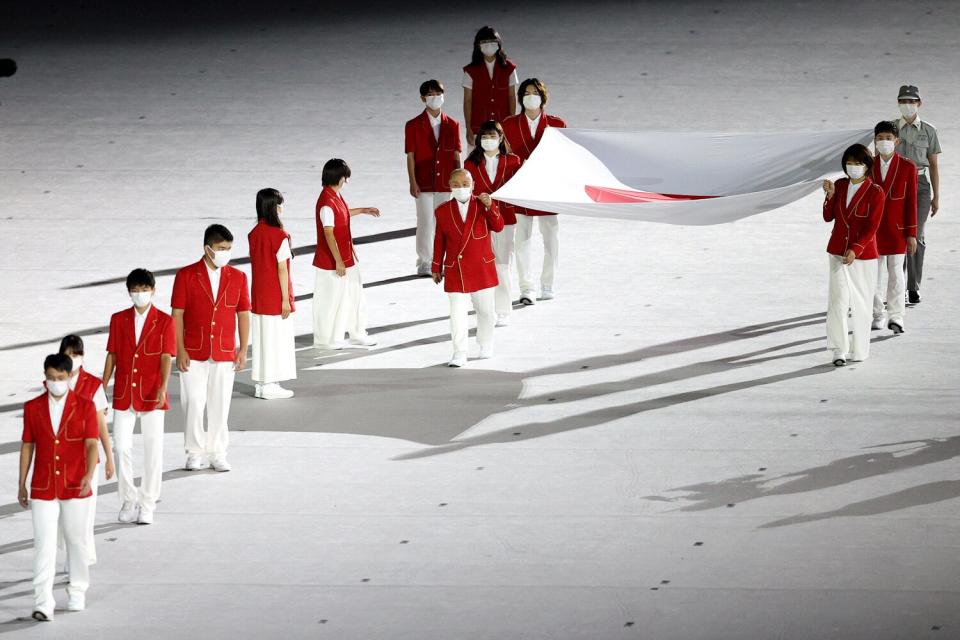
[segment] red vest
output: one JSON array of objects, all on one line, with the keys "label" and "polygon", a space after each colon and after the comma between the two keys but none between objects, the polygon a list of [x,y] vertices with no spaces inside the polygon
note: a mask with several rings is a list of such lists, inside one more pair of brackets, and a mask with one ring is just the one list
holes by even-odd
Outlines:
[{"label": "red vest", "polygon": [[904,254],[906,250],[906,240],[910,237],[916,237],[917,229],[917,170],[915,164],[908,159],[894,153],[887,171],[886,181],[881,179],[881,157],[875,157],[872,171],[873,181],[885,191],[885,198],[883,216],[877,234],[877,248],[880,255]]},{"label": "red vest", "polygon": [[414,153],[414,171],[417,184],[422,192],[449,192],[449,175],[459,164],[461,148],[459,123],[441,111],[440,118],[440,140],[435,138],[428,114],[425,109],[421,114],[406,123],[405,128],[405,153]]},{"label": "red vest", "polygon": [[[278,274],[278,263],[276,256],[284,240],[291,241],[290,234],[281,228],[271,226],[261,220],[248,235],[249,251],[251,262],[252,282],[251,292],[252,312],[256,314],[277,316],[282,314],[282,294]],[[291,270],[291,260],[287,259],[288,295],[291,311],[295,309]]]},{"label": "red vest", "polygon": [[462,220],[457,200],[451,200],[435,209],[436,225],[432,273],[439,273],[442,267],[445,291],[452,292],[468,293],[496,286],[498,281],[490,231],[499,232],[505,225],[494,201],[490,210],[485,209],[476,197],[472,195],[466,220]]},{"label": "red vest", "polygon": [[327,243],[321,218],[320,210],[324,206],[330,207],[334,214],[334,235],[340,255],[346,268],[356,265],[356,258],[353,247],[351,229],[351,218],[348,205],[339,194],[330,187],[324,187],[316,203],[316,213],[317,241],[313,265],[321,269],[336,270],[336,261]]},{"label": "red vest", "polygon": [[221,267],[219,289],[215,296],[212,290],[205,260],[200,261],[179,270],[176,275],[172,294],[171,305],[174,309],[182,309],[184,329],[183,346],[192,360],[233,361],[236,357],[236,314],[251,310],[246,274],[230,265]]},{"label": "red vest", "polygon": [[471,64],[464,67],[463,71],[471,77],[472,83],[471,120],[469,124],[471,130],[475,135],[484,121],[493,120],[502,123],[506,118],[512,115],[509,106],[510,93],[514,90],[509,84],[511,76],[517,67],[511,60],[505,60],[505,66],[496,61],[493,67],[493,77],[491,78],[485,63]]},{"label": "red vest", "polygon": [[835,183],[835,192],[832,198],[824,202],[823,215],[825,221],[834,223],[827,250],[831,255],[842,256],[849,250],[853,250],[858,260],[877,259],[876,233],[883,215],[884,203],[884,194],[882,189],[867,178],[862,182],[848,207],[846,201],[849,178],[842,178]]},{"label": "red vest", "polygon": [[[519,156],[521,160],[525,162],[537,147],[547,126],[558,128],[566,128],[566,123],[561,118],[542,113],[535,136],[531,135],[525,113],[521,112],[520,114],[514,115],[502,122],[502,126],[511,152]],[[516,213],[530,216],[547,215],[556,215],[552,213],[516,207]]]},{"label": "red vest", "polygon": [[67,395],[60,425],[55,430],[51,424],[48,395],[45,393],[25,403],[23,413],[24,424],[22,442],[31,442],[35,445],[30,497],[34,500],[64,500],[89,497],[80,495],[79,489],[83,478],[87,471],[86,458],[86,439],[99,439],[99,429],[96,412],[93,402],[70,390]]},{"label": "red vest", "polygon": [[96,392],[102,385],[101,379],[91,374],[81,367],[78,374],[76,383],[73,391],[78,395],[84,398],[92,401]]},{"label": "red vest", "polygon": [[[114,355],[115,373],[113,393],[113,408],[121,411],[131,409],[138,412],[169,409],[168,395],[164,395],[160,403],[156,401],[161,384],[161,359],[163,355],[176,356],[176,338],[175,325],[171,316],[151,305],[142,328],[139,343],[135,338],[135,309],[131,307],[116,313],[111,317],[107,351]],[[186,322],[185,318],[185,342],[190,343],[186,338]],[[196,358],[203,361],[208,358]],[[188,351],[193,359],[194,354]]]},{"label": "red vest", "polygon": [[[510,180],[523,164],[519,157],[511,153],[498,156],[498,166],[495,178],[492,182],[487,172],[483,157],[479,166],[468,159],[465,163],[465,168],[472,174],[474,185],[474,193],[479,194],[485,193],[492,194]],[[498,201],[498,207],[505,225],[512,225],[516,223],[515,207],[510,204]]]}]

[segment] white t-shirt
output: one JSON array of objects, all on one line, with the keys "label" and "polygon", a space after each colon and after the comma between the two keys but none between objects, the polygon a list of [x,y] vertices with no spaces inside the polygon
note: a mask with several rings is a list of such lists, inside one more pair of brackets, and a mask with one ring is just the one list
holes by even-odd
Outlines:
[{"label": "white t-shirt", "polygon": [[66,394],[58,399],[55,398],[52,394],[48,393],[48,401],[51,423],[54,434],[58,432],[65,405]]},{"label": "white t-shirt", "polygon": [[435,117],[428,112],[427,111],[428,118],[432,127],[435,140],[439,141],[441,120],[440,116]]},{"label": "white t-shirt", "polygon": [[490,180],[491,184],[496,180],[496,178],[499,162],[499,153],[492,156],[484,156],[485,160],[485,166],[486,172]]},{"label": "white t-shirt", "polygon": [[321,222],[323,227],[336,227],[336,221],[334,213],[331,207],[324,205],[320,210],[320,214]]},{"label": "white t-shirt", "polygon": [[854,196],[860,187],[865,181],[855,184],[851,181],[848,186],[846,204],[848,208]]},{"label": "white t-shirt", "polygon": [[470,203],[469,199],[466,203],[463,203],[458,200],[456,200],[461,217],[463,222],[466,221],[469,210]]},{"label": "white t-shirt", "polygon": [[292,258],[292,252],[289,243],[288,239],[285,238],[282,242],[280,247],[276,255],[277,262],[282,262]]},{"label": "white t-shirt", "polygon": [[531,136],[535,138],[542,116],[542,111],[536,118],[531,120],[529,117],[525,116],[526,117]]},{"label": "white t-shirt", "polygon": [[[469,73],[465,72],[464,73],[462,84],[464,88],[473,90],[473,80]],[[515,68],[510,77],[508,85],[510,87],[515,87],[519,85],[518,75]],[[494,65],[496,61],[488,62],[485,59],[485,63],[487,67],[488,73],[491,79],[493,78]]]},{"label": "white t-shirt", "polygon": [[[134,307],[135,333],[135,343],[139,344],[140,337],[145,323],[146,317],[148,316],[151,304],[146,309],[142,314],[137,311],[136,307]],[[215,297],[218,289],[214,288],[213,291]],[[219,269],[217,279],[219,285]]]},{"label": "white t-shirt", "polygon": [[216,301],[219,292],[220,274],[220,268],[211,269],[205,261],[210,282],[212,295]]},{"label": "white t-shirt", "polygon": [[[93,400],[97,413],[104,411],[108,406],[107,399],[102,384],[98,386],[98,388],[94,395]],[[70,390],[75,390],[79,376],[79,375],[71,377],[68,382]]]}]

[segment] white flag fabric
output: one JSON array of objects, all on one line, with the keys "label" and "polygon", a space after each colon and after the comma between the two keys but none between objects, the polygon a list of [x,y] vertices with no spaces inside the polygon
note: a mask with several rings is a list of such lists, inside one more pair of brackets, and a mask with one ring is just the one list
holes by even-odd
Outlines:
[{"label": "white flag fabric", "polygon": [[496,199],[523,207],[563,214],[687,225],[706,225],[730,222],[784,206],[819,189],[823,178],[841,172],[841,154],[853,143],[869,144],[873,130],[851,130],[779,133],[620,132],[547,128],[536,150],[515,176],[492,195]]}]

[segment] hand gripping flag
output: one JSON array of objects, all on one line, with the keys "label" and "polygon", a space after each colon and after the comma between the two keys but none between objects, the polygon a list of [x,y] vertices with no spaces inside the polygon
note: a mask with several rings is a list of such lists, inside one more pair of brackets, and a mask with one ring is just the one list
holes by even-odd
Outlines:
[{"label": "hand gripping flag", "polygon": [[687,225],[706,225],[730,222],[784,206],[819,189],[823,177],[840,173],[842,152],[853,143],[868,144],[872,138],[872,130],[851,130],[779,133],[716,133],[624,132],[547,128],[536,151],[510,181],[492,195],[495,199],[523,207],[563,214]]}]

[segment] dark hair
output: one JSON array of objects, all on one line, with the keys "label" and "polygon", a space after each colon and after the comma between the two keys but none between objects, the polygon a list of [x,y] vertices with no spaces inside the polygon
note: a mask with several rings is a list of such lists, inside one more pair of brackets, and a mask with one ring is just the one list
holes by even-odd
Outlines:
[{"label": "dark hair", "polygon": [[541,108],[545,108],[548,101],[549,93],[543,82],[536,78],[528,78],[521,82],[517,90],[518,102],[522,108],[523,98],[528,87],[531,86],[535,87],[542,100],[541,104]]},{"label": "dark hair", "polygon": [[841,162],[841,167],[844,172],[846,171],[845,165],[848,159],[857,161],[865,165],[867,175],[870,172],[874,161],[873,157],[867,148],[861,144],[853,144],[844,151]]},{"label": "dark hair", "polygon": [[481,139],[485,134],[497,133],[500,137],[500,145],[499,150],[500,154],[505,156],[507,153],[504,133],[500,123],[494,120],[488,120],[480,126],[476,135],[475,147],[470,153],[467,160],[480,167],[484,155],[484,151],[481,144]]},{"label": "dark hair", "polygon": [[126,286],[128,291],[129,291],[138,286],[147,286],[152,289],[155,288],[155,277],[149,270],[141,268],[136,268],[129,273],[126,279]]},{"label": "dark hair", "polygon": [[61,341],[59,349],[59,354],[64,354],[68,351],[72,352],[75,355],[84,355],[84,344],[82,339],[79,335],[71,334],[64,337]]},{"label": "dark hair", "polygon": [[899,129],[896,123],[892,121],[888,121],[884,120],[877,123],[874,128],[874,136],[884,133],[892,134],[899,139]]},{"label": "dark hair", "polygon": [[265,188],[258,191],[256,198],[256,209],[258,221],[263,221],[268,225],[273,227],[284,228],[278,212],[278,207],[285,201],[282,195],[278,190],[271,188]]},{"label": "dark hair", "polygon": [[501,66],[507,66],[507,57],[502,45],[502,39],[499,33],[493,27],[485,26],[478,30],[475,36],[471,61],[471,65],[479,65],[484,64],[484,57],[480,49],[480,42],[485,41],[496,40],[500,47],[495,55],[497,64]]},{"label": "dark hair", "polygon": [[72,359],[68,356],[62,353],[57,353],[46,356],[44,363],[44,371],[51,369],[68,373],[72,373]]},{"label": "dark hair", "polygon": [[341,179],[347,178],[351,177],[351,171],[345,160],[334,158],[327,161],[323,168],[321,181],[323,186],[334,186],[338,185]]},{"label": "dark hair", "polygon": [[234,238],[232,234],[224,225],[218,224],[212,224],[205,229],[204,236],[204,246],[212,246],[223,241],[232,242]]},{"label": "dark hair", "polygon": [[430,79],[422,83],[419,88],[420,96],[424,97],[431,91],[437,91],[443,94],[444,92],[444,88],[441,82],[435,79]]}]

